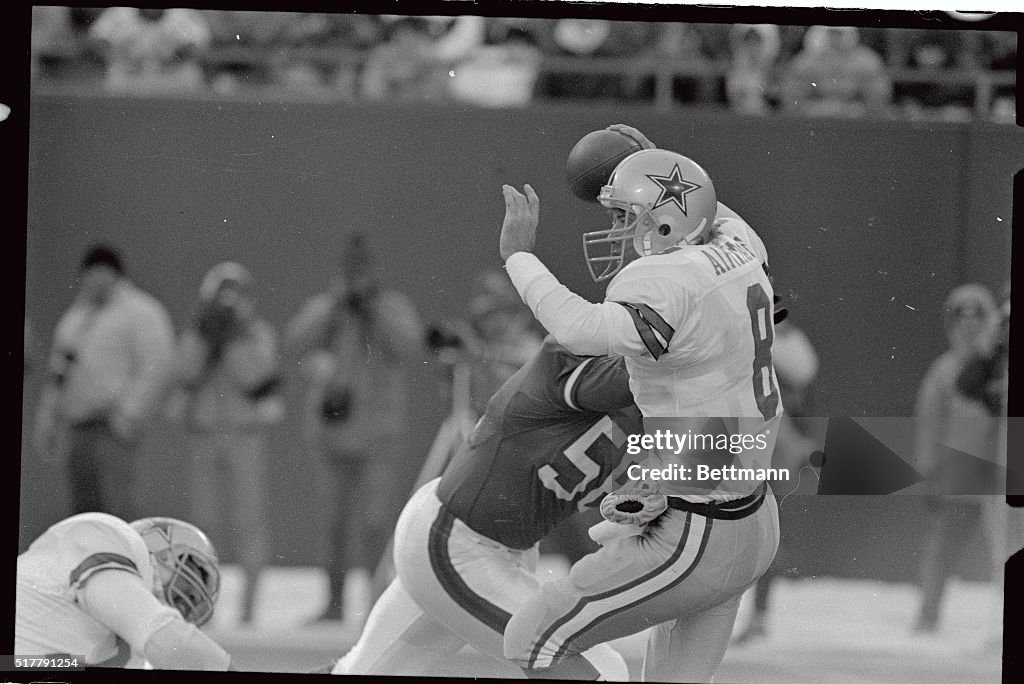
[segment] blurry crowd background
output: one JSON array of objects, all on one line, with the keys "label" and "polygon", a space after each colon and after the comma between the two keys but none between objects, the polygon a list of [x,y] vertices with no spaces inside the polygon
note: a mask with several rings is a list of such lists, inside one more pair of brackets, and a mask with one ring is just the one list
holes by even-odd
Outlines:
[{"label": "blurry crowd background", "polygon": [[531,19],[464,16],[448,17],[213,10],[58,7],[33,7],[32,64],[35,85],[81,85],[123,94],[189,93],[228,96],[271,93],[346,101],[459,101],[482,106],[517,106],[540,100],[577,98],[651,104],[664,109],[680,105],[718,107],[751,114],[778,112],[814,115],[1013,121],[1017,35],[1009,31],[917,29],[624,21],[596,19]]}]

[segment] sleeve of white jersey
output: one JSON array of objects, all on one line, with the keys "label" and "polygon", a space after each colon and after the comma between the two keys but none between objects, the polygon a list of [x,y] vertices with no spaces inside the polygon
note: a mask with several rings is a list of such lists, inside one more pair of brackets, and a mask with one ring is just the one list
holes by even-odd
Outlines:
[{"label": "sleeve of white jersey", "polygon": [[671,281],[656,277],[619,277],[610,284],[604,303],[591,303],[574,293],[558,281],[535,255],[519,251],[506,261],[506,268],[523,301],[529,306],[540,323],[556,340],[572,353],[583,355],[613,355],[636,357],[649,354],[657,358],[666,351],[674,333],[674,327],[670,321],[679,320],[684,313],[678,305],[673,305]]},{"label": "sleeve of white jersey", "polygon": [[109,572],[96,575],[81,591],[80,603],[89,615],[126,641],[135,653],[142,654],[155,669],[226,670],[230,663],[230,656],[218,645],[194,626],[184,621],[178,611],[160,603],[138,577],[122,572]]},{"label": "sleeve of white jersey", "polygon": [[[62,531],[62,556],[68,570],[67,580],[69,589],[74,593],[79,591],[93,576],[106,570],[121,570],[132,574],[142,580],[144,568],[138,566],[144,561],[133,545],[127,533],[127,526],[123,529],[112,521],[109,523],[99,517],[77,521]],[[145,559],[148,563],[148,554]]]}]

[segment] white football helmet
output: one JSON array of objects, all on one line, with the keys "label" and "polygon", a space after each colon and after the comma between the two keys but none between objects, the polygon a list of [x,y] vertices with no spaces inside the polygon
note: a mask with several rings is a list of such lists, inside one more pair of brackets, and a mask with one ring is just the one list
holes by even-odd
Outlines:
[{"label": "white football helmet", "polygon": [[615,218],[610,229],[584,233],[584,251],[590,273],[596,282],[611,278],[624,266],[627,241],[632,241],[633,248],[640,257],[656,254],[681,243],[690,244],[709,233],[713,226],[717,210],[717,197],[711,180],[706,171],[692,160],[680,154],[660,149],[644,149],[627,156],[617,166],[598,196],[599,201],[605,208],[622,210],[623,215]]},{"label": "white football helmet", "polygon": [[207,535],[194,525],[177,519],[166,517],[150,517],[133,521],[130,525],[143,539],[149,551],[154,571],[154,593],[163,603],[178,610],[185,620],[197,626],[203,625],[212,617],[220,586],[220,574],[217,555],[214,547]]}]

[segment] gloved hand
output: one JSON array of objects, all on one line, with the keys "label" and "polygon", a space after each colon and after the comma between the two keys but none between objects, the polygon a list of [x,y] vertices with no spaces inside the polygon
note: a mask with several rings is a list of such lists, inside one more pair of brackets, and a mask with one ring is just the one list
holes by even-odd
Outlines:
[{"label": "gloved hand", "polygon": [[618,493],[607,494],[600,504],[600,511],[605,519],[615,523],[630,525],[646,525],[664,512],[668,508],[667,496],[660,494]]}]

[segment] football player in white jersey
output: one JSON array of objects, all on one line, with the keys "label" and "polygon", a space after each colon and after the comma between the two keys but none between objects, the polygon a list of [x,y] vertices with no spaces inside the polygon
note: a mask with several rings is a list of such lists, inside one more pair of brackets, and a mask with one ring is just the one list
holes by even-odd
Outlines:
[{"label": "football player in white jersey", "polygon": [[17,557],[15,655],[76,656],[82,666],[204,670],[229,670],[230,655],[197,628],[212,617],[219,589],[220,577],[215,549],[206,535],[192,524],[171,518],[151,517],[129,523],[106,513],[91,512],[74,515],[51,526]]},{"label": "football player in white jersey", "polygon": [[608,521],[592,532],[605,546],[575,563],[568,577],[546,585],[512,616],[505,630],[505,655],[521,665],[528,676],[592,680],[597,674],[578,653],[596,643],[633,634],[655,625],[645,656],[644,679],[651,681],[708,681],[725,653],[742,593],[767,570],[778,545],[778,511],[766,483],[782,405],[772,363],[773,298],[764,243],[736,213],[720,209],[713,184],[704,169],[683,155],[660,149],[642,149],[621,161],[598,197],[614,219],[611,229],[584,235],[585,252],[595,280],[611,279],[603,303],[590,303],[567,289],[532,252],[539,215],[539,200],[532,188],[503,187],[506,209],[499,249],[515,286],[542,325],[571,352],[584,355],[620,355],[625,357],[632,393],[643,414],[645,435],[637,435],[637,444],[650,450],[646,469],[637,469],[632,485],[606,497],[600,508]]}]

